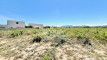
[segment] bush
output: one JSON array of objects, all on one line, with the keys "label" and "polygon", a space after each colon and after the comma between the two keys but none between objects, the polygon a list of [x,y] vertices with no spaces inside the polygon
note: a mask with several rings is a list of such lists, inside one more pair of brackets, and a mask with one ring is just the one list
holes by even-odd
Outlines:
[{"label": "bush", "polygon": [[12,34],[11,32],[9,37],[12,38],[17,37],[23,35],[23,31],[13,31]]},{"label": "bush", "polygon": [[33,26],[25,26],[25,28],[33,28]]},{"label": "bush", "polygon": [[55,44],[52,44],[56,47],[57,47],[65,43],[66,42],[65,39],[59,37],[55,37],[53,43]]},{"label": "bush", "polygon": [[41,60],[57,60],[55,57],[55,49],[51,49],[53,50],[47,50],[43,55],[43,59]]},{"label": "bush", "polygon": [[92,45],[89,39],[87,38],[86,37],[83,43],[86,47],[86,45],[92,46]]},{"label": "bush", "polygon": [[34,44],[34,42],[39,43],[42,41],[42,38],[38,36],[36,37],[34,37],[32,41]]},{"label": "bush", "polygon": [[52,28],[49,26],[44,26],[46,27],[42,27],[45,28]]},{"label": "bush", "polygon": [[52,60],[52,59],[49,54],[46,54],[43,58],[43,60]]}]

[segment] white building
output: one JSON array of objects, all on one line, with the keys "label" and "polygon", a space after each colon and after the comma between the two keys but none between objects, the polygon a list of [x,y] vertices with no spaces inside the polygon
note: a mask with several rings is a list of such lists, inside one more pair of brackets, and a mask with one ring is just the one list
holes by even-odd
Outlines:
[{"label": "white building", "polygon": [[7,27],[5,28],[25,28],[25,22],[21,21],[9,20],[7,22]]}]

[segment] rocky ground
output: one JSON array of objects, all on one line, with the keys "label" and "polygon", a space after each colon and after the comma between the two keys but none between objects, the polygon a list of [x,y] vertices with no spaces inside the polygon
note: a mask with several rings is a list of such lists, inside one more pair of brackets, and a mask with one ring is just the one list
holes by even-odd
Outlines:
[{"label": "rocky ground", "polygon": [[[83,43],[75,39],[68,39],[66,42],[66,39],[64,39],[56,37],[50,38],[46,38],[42,39],[39,41],[34,40],[31,36],[22,36],[20,37],[11,38],[1,37],[0,40],[0,60],[107,60],[107,45],[104,45],[97,42],[92,41],[87,43],[83,42]],[[90,43],[92,44],[89,44]]]}]

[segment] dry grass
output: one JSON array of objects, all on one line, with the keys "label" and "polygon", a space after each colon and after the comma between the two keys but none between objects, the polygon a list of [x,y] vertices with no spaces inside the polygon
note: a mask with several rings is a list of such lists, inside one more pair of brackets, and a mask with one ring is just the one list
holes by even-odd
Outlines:
[{"label": "dry grass", "polygon": [[[105,44],[106,42],[106,33],[107,29],[100,29],[102,28],[96,29],[85,29],[80,28],[76,29],[30,29],[14,30],[1,30],[0,35],[1,35],[0,40],[0,60],[107,60],[107,44]],[[37,36],[38,36],[42,38],[41,42],[37,43],[36,42],[32,43],[31,44],[32,40]],[[84,38],[88,38],[89,39],[92,46],[88,45],[89,44],[84,45],[83,42],[84,42]],[[57,47],[53,45],[56,44],[60,44]],[[61,44],[62,39],[66,42],[62,43]],[[94,36],[100,36],[100,38],[96,37]],[[11,37],[10,37],[11,35],[15,35]],[[79,39],[77,38],[78,36],[79,38]],[[86,35],[88,34],[89,36]],[[56,38],[57,36],[57,40]],[[96,32],[97,31],[99,32]]]}]

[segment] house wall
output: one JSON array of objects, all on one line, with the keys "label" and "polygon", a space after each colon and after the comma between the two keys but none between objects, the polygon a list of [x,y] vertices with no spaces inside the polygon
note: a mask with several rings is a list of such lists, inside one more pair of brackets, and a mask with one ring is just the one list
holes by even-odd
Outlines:
[{"label": "house wall", "polygon": [[7,28],[25,28],[25,22],[20,21],[16,21],[8,20],[7,23]]}]

